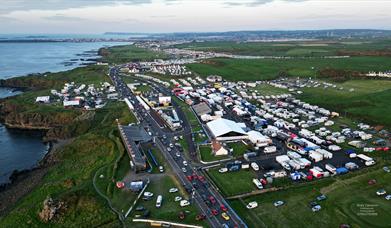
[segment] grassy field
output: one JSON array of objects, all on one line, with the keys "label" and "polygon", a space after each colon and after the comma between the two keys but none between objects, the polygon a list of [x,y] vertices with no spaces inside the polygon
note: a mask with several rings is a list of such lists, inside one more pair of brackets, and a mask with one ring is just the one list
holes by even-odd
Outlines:
[{"label": "grassy field", "polygon": [[279,88],[272,86],[268,84],[260,84],[253,88],[249,88],[250,93],[251,92],[255,91],[261,95],[262,96],[266,96],[277,95],[284,94],[288,93],[288,90],[286,89]]},{"label": "grassy field", "polygon": [[229,53],[241,55],[266,56],[320,56],[341,55],[345,52],[350,51],[360,52],[367,51],[382,51],[389,50],[391,46],[388,40],[372,40],[368,41],[362,40],[357,42],[347,41],[348,42],[340,41],[319,41],[275,42],[255,42],[243,43],[226,41],[228,42],[194,42],[177,45],[175,47],[195,50],[210,51]]},{"label": "grassy field", "polygon": [[165,53],[152,51],[145,48],[140,48],[133,45],[126,45],[122,46],[117,46],[108,48],[104,48],[100,50],[100,54],[104,57],[102,57],[102,61],[115,64],[130,62],[141,61],[150,61],[156,59],[164,59],[168,57],[164,54]]},{"label": "grassy field", "polygon": [[[303,94],[299,98],[304,101],[324,107],[334,111],[340,112],[341,115],[347,115],[353,119],[365,121],[367,123],[383,125],[391,129],[391,117],[389,114],[389,101],[391,98],[391,81],[381,80],[351,80],[344,83],[337,83],[338,87],[342,87],[345,89],[341,90],[330,88],[326,89],[312,88],[305,88]],[[348,91],[353,88],[353,93]]]},{"label": "grassy field", "polygon": [[256,177],[255,173],[249,170],[242,170],[235,172],[218,173],[218,169],[211,169],[207,172],[209,176],[217,186],[224,196],[231,196],[250,192],[257,189],[253,183],[252,184],[252,179]]},{"label": "grassy field", "polygon": [[[180,207],[179,202],[175,202],[174,199],[176,196],[180,196],[185,199],[189,199],[189,196],[184,190],[174,177],[166,175],[157,181],[151,181],[150,185],[147,187],[146,191],[154,193],[153,199],[148,201],[140,200],[136,206],[142,206],[152,212],[150,218],[160,220],[166,221],[177,222],[188,224],[201,225],[205,225],[204,221],[196,221],[195,218],[198,213],[198,209],[192,204],[186,207]],[[161,208],[156,208],[156,199],[158,195],[162,195],[163,199]],[[178,217],[180,211],[185,212],[185,219],[181,221]],[[169,189],[175,187],[179,189],[179,192],[175,193],[169,193]],[[131,215],[132,218],[137,214],[141,213],[134,211]]]},{"label": "grassy field", "polygon": [[[267,193],[260,195],[231,201],[231,205],[247,223],[248,227],[337,227],[341,224],[349,224],[353,227],[388,227],[390,223],[390,219],[391,214],[389,201],[388,201],[374,193],[379,189],[384,187],[387,191],[391,191],[390,185],[391,175],[378,168],[366,170],[351,175],[335,178],[331,178],[303,185],[298,185],[282,191]],[[320,203],[322,210],[315,213],[310,210],[309,203],[312,201],[320,194],[324,194],[329,198]],[[257,201],[259,205],[256,209],[250,210],[246,209],[245,206],[250,201]],[[277,200],[284,200],[286,204],[284,206],[277,208],[273,206],[273,202]],[[367,185],[368,179],[377,179],[376,185]]]},{"label": "grassy field", "polygon": [[266,80],[274,79],[280,75],[289,76],[312,77],[316,77],[318,71],[329,68],[341,70],[346,70],[357,71],[366,73],[370,71],[384,71],[389,70],[389,57],[350,57],[352,58],[334,59],[323,59],[321,58],[307,59],[233,59],[219,58],[215,59],[205,60],[201,63],[188,64],[188,68],[204,77],[213,74],[222,75],[226,80],[235,81],[243,81]]}]

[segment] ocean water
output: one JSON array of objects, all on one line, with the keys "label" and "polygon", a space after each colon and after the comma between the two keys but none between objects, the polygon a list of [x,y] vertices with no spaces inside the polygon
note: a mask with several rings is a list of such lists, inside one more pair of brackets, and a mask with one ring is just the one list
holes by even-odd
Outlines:
[{"label": "ocean water", "polygon": [[[105,46],[123,45],[127,43],[106,42],[86,43],[71,43],[49,42],[40,43],[34,42],[0,42],[0,79],[5,79],[10,77],[21,76],[32,73],[57,72],[72,69],[86,63],[88,59],[96,58],[98,49]],[[42,142],[42,135],[38,132],[15,130],[8,129],[4,126],[0,124],[0,185],[9,182],[9,178],[14,170],[23,170],[33,168],[44,157],[48,150],[48,145]],[[5,88],[0,88],[0,98],[16,95],[20,92]],[[8,36],[0,35],[0,40],[18,38],[20,36]],[[27,40],[31,36],[24,36]],[[72,36],[66,36],[66,38],[72,38]],[[78,39],[85,36],[77,36]]]}]

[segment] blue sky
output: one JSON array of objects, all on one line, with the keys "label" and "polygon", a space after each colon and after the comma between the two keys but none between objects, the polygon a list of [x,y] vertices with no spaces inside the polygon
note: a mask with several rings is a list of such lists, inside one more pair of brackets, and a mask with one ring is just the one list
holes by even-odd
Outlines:
[{"label": "blue sky", "polygon": [[374,0],[1,0],[0,9],[0,33],[102,33],[108,31],[137,32],[196,32],[219,31],[248,30],[283,30],[306,29],[362,28],[391,29],[391,0],[384,0],[380,1]]}]

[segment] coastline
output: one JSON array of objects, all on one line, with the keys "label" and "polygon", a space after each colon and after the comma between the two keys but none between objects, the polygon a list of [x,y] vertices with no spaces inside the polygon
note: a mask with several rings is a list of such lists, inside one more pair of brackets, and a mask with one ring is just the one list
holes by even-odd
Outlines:
[{"label": "coastline", "polygon": [[10,178],[11,182],[0,185],[0,216],[5,215],[19,199],[31,192],[34,188],[40,184],[42,180],[49,170],[49,169],[55,165],[57,161],[55,157],[55,153],[60,149],[67,144],[72,142],[72,139],[65,140],[61,140],[49,142],[49,148],[47,152],[40,162],[38,163],[36,167],[19,171],[15,171]]}]

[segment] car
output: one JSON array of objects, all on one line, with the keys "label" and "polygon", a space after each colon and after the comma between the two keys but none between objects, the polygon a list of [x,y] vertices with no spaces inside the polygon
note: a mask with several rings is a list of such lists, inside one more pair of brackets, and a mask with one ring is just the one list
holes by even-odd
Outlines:
[{"label": "car", "polygon": [[181,200],[180,202],[180,206],[183,207],[190,205],[190,202],[187,200]]},{"label": "car", "polygon": [[176,196],[174,199],[175,202],[181,201],[182,199],[182,197],[180,196]]},{"label": "car", "polygon": [[386,167],[383,167],[383,170],[388,173],[390,173],[391,171],[389,167],[388,166],[384,166]]},{"label": "car", "polygon": [[182,170],[185,174],[187,171],[188,170],[184,167],[183,166]]},{"label": "car", "polygon": [[169,146],[171,148],[175,147],[174,146],[174,144],[170,143]]},{"label": "car", "polygon": [[278,200],[280,201],[276,201],[273,203],[275,207],[278,207],[284,205],[284,201]]},{"label": "car", "polygon": [[387,194],[385,193],[387,192],[383,189],[380,189],[375,193],[379,196]]},{"label": "car", "polygon": [[186,166],[188,165],[187,161],[183,161],[183,165]]},{"label": "car", "polygon": [[190,181],[194,180],[193,179],[193,176],[191,175],[187,175],[186,178]]},{"label": "car", "polygon": [[326,196],[322,194],[323,195],[321,195],[317,197],[316,196],[316,200],[321,201],[325,200],[328,198]]},{"label": "car", "polygon": [[151,192],[144,192],[143,196],[149,198],[153,197],[154,194]]},{"label": "car", "polygon": [[316,212],[321,210],[321,206],[320,205],[316,205],[311,208],[313,212]]},{"label": "car", "polygon": [[218,215],[218,211],[216,209],[212,209],[211,212],[213,216],[214,216]]},{"label": "car", "polygon": [[171,148],[167,147],[167,151],[170,152],[171,152]]},{"label": "car", "polygon": [[179,158],[180,156],[181,158],[181,154],[178,152],[177,151],[175,155],[177,155],[175,156]]},{"label": "car", "polygon": [[137,211],[142,211],[146,209],[142,206],[139,206],[134,209]]},{"label": "car", "polygon": [[309,204],[310,208],[312,208],[317,205],[319,204],[315,201],[311,201]]},{"label": "car", "polygon": [[178,215],[179,219],[183,220],[185,218],[185,214],[182,210],[181,213],[180,211]]},{"label": "car", "polygon": [[221,215],[223,219],[227,221],[231,219],[230,218],[227,213],[223,212]]},{"label": "car", "polygon": [[378,182],[374,179],[370,179],[368,182],[368,185],[373,185],[377,183]]},{"label": "car", "polygon": [[215,198],[213,196],[209,196],[209,201],[213,204],[217,203],[216,202]]},{"label": "car", "polygon": [[164,167],[163,166],[159,166],[159,172],[162,173],[164,172]]},{"label": "car", "polygon": [[386,200],[391,200],[391,195],[388,195],[386,196],[385,197]]},{"label": "car", "polygon": [[169,193],[174,193],[178,192],[178,189],[176,188],[170,188],[169,191]]},{"label": "car", "polygon": [[230,227],[226,224],[225,223],[221,224],[222,228],[228,228]]},{"label": "car", "polygon": [[198,214],[195,219],[197,220],[195,221],[200,221],[205,219],[207,217],[203,214]]},{"label": "car", "polygon": [[246,206],[247,209],[253,209],[257,207],[258,207],[258,203],[255,201],[251,201],[253,202],[249,202]]},{"label": "car", "polygon": [[225,207],[226,206],[222,204],[220,207],[221,211],[226,212],[229,210]]},{"label": "car", "polygon": [[220,173],[224,173],[228,171],[228,169],[226,168],[221,168],[217,171]]}]

